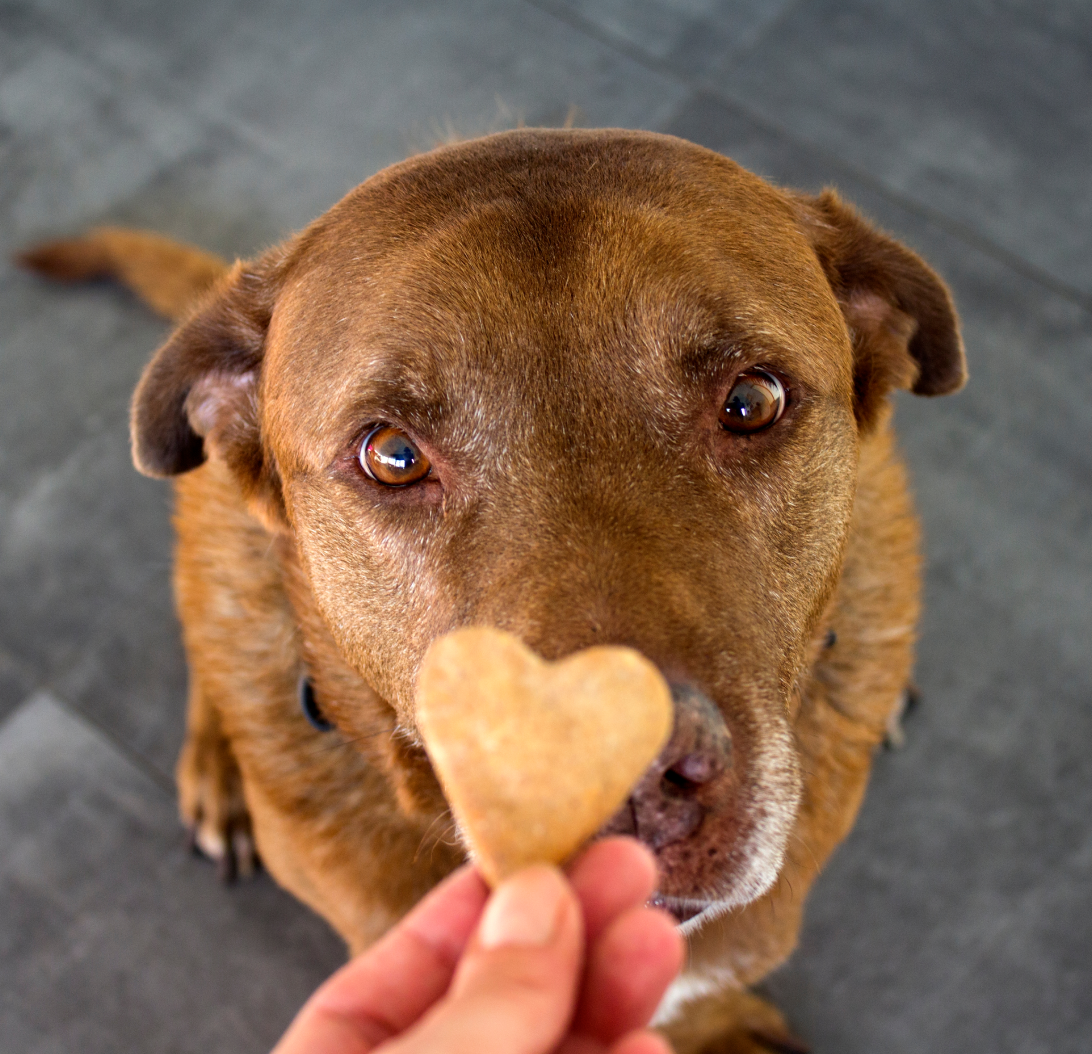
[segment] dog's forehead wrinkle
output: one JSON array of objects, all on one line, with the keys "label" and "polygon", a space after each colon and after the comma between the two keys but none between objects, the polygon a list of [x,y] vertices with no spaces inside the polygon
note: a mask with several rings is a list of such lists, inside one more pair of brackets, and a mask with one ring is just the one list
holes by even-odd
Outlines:
[{"label": "dog's forehead wrinkle", "polygon": [[[661,444],[677,434],[692,411],[696,393],[679,384],[672,361],[689,361],[684,373],[695,387],[703,374],[692,362],[703,358],[707,369],[723,370],[746,354],[736,334],[715,337],[719,327],[705,305],[680,307],[683,298],[655,296],[640,308],[613,312],[591,324],[571,308],[566,326],[550,318],[532,320],[517,331],[508,320],[498,331],[476,306],[473,319],[441,312],[431,333],[396,328],[397,336],[373,346],[365,333],[354,336],[357,367],[336,377],[336,397],[323,390],[315,420],[326,428],[339,404],[345,408],[341,432],[362,426],[364,417],[396,416],[427,431],[448,427],[447,439],[469,455],[488,434],[494,459],[512,467],[512,449],[553,432],[564,439],[582,423],[605,434],[618,426],[607,414],[628,414]],[[752,325],[749,338],[753,345],[756,333],[778,336],[777,329]],[[526,385],[528,369],[548,379],[545,385]],[[398,304],[390,304],[388,320],[399,317]],[[749,321],[750,315],[736,311],[734,321]],[[627,384],[618,386],[618,375],[630,378]]]}]

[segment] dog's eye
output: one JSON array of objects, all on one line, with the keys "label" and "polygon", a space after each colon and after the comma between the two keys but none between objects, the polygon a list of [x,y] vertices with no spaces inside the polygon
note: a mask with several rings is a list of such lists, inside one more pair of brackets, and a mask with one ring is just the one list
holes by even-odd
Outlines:
[{"label": "dog's eye", "polygon": [[753,370],[741,374],[737,379],[719,415],[719,421],[724,428],[734,433],[745,434],[754,433],[768,427],[777,421],[785,407],[786,397],[784,387],[776,377],[764,371]]},{"label": "dog's eye", "polygon": [[359,459],[364,472],[374,480],[387,486],[406,486],[421,481],[430,473],[430,462],[405,433],[389,425],[380,425],[370,431],[362,443]]}]

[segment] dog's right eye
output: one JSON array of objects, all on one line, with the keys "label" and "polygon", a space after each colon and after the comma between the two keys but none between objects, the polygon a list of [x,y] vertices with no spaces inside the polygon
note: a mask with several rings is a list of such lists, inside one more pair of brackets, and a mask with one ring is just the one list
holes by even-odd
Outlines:
[{"label": "dog's right eye", "polygon": [[379,425],[371,430],[362,442],[359,458],[362,469],[372,479],[386,486],[396,487],[407,486],[423,480],[431,470],[430,462],[420,450],[404,432],[389,425]]},{"label": "dog's right eye", "polygon": [[748,435],[769,427],[779,419],[786,405],[786,395],[784,387],[777,377],[763,370],[751,370],[739,375],[718,417],[722,427],[737,434]]}]

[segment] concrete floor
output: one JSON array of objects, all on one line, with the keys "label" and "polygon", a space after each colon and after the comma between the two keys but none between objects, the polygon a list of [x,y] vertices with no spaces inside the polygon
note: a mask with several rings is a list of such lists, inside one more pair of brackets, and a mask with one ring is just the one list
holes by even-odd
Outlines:
[{"label": "concrete floor", "polygon": [[138,373],[166,329],[127,295],[101,285],[71,291],[43,284],[1,262],[24,243],[106,221],[146,225],[231,255],[252,252],[306,223],[364,177],[446,132],[562,122],[574,106],[579,124],[641,127],[677,133],[729,154],[772,180],[813,189],[829,183],[922,253],[949,279],[961,310],[974,380],[958,398],[901,401],[898,418],[927,532],[929,596],[917,671],[925,702],[909,721],[907,748],[880,757],[861,821],[814,891],[801,950],[767,987],[818,1054],[1092,1051],[1092,6],[1081,0],[546,0],[141,2],[137,0],[8,0],[0,19],[0,1052],[258,1052],[269,1048],[306,994],[342,959],[338,940],[266,879],[226,889],[184,851],[171,796],[171,767],[181,739],[185,672],[169,595],[168,488],[135,475],[128,461],[125,405]]}]

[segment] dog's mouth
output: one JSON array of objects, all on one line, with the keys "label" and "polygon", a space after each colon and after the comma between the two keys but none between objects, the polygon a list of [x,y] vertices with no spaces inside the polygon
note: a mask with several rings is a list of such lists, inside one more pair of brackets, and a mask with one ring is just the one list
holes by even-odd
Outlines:
[{"label": "dog's mouth", "polygon": [[656,892],[647,902],[648,906],[663,910],[673,917],[677,925],[683,928],[685,932],[696,927],[707,913],[716,908],[718,902],[702,899],[674,897]]},{"label": "dog's mouth", "polygon": [[678,924],[687,922],[701,914],[708,906],[707,902],[668,896],[656,892],[648,901],[649,906],[658,908],[666,911],[673,916]]}]

